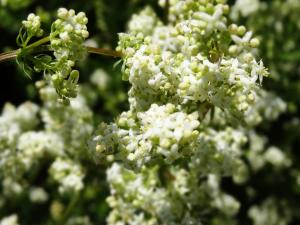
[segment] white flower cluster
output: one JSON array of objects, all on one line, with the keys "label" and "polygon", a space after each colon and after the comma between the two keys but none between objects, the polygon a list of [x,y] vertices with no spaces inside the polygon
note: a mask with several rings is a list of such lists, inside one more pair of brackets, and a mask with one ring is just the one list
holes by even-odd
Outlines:
[{"label": "white flower cluster", "polygon": [[[29,200],[31,205],[34,207],[50,202],[60,197],[53,196],[53,192],[48,190],[53,190],[53,183],[48,181],[54,181],[59,183],[57,188],[61,195],[65,198],[81,190],[85,187],[84,180],[85,174],[82,165],[82,161],[86,162],[87,156],[85,151],[87,141],[93,130],[92,113],[81,95],[72,100],[69,106],[63,106],[56,101],[56,96],[55,89],[49,86],[45,86],[39,90],[44,104],[39,107],[33,103],[27,102],[17,107],[15,107],[7,102],[0,117],[0,154],[1,202],[0,206],[1,212],[6,212],[7,203],[16,202],[20,205],[24,198]],[[18,225],[17,220],[7,217],[2,220],[0,224],[11,224]],[[80,224],[89,224],[87,219],[73,219]],[[18,210],[21,222],[23,218]]]},{"label": "white flower cluster", "polygon": [[260,5],[260,0],[237,0],[232,10],[231,15],[234,19],[237,19],[239,15],[239,13],[244,17],[251,16],[249,15],[253,14],[259,9]]},{"label": "white flower cluster", "polygon": [[196,145],[193,141],[198,135],[197,127],[199,126],[198,115],[197,113],[188,114],[177,111],[174,105],[168,104],[164,106],[160,106],[153,104],[148,111],[139,113],[135,115],[130,112],[122,113],[117,122],[119,127],[115,124],[108,125],[104,124],[101,124],[98,135],[93,138],[93,144],[96,144],[96,155],[101,158],[105,154],[110,154],[117,153],[114,157],[125,157],[129,164],[136,164],[136,166],[140,167],[149,162],[162,158],[170,163],[177,159],[189,154],[191,154],[193,147],[190,145]]},{"label": "white flower cluster", "polygon": [[[143,139],[152,141],[152,146],[157,145],[157,151],[165,157],[166,157],[167,161],[173,161],[178,158],[181,152],[184,154],[186,151],[183,147],[187,146],[187,150],[188,152],[190,148],[189,143],[191,143],[194,138],[197,137],[199,132],[196,129],[199,127],[200,123],[198,120],[198,113],[196,112],[188,114],[181,112],[177,112],[175,106],[171,104],[168,104],[164,106],[160,106],[153,104],[150,109],[145,112],[139,112],[137,116],[140,122],[140,129],[144,132]],[[137,156],[138,159],[141,156]],[[135,156],[132,157],[136,158]]]},{"label": "white flower cluster", "polygon": [[77,93],[77,84],[79,77],[79,71],[71,69],[74,67],[76,61],[83,58],[86,52],[86,48],[83,44],[85,40],[89,35],[86,25],[88,20],[84,12],[77,13],[76,15],[74,10],[68,10],[64,8],[60,8],[57,13],[58,19],[52,25],[50,36],[50,40],[51,48],[54,52],[54,56],[56,57],[55,68],[56,66],[56,72],[53,76],[51,73],[51,80],[57,92],[60,97],[60,101],[67,103],[69,102],[69,98],[76,97]]},{"label": "white flower cluster", "polygon": [[[279,97],[274,94],[275,93],[264,91],[266,90],[259,90],[258,94],[260,98],[259,99],[252,108],[248,111],[246,115],[246,119],[245,119],[249,125],[255,125],[259,124],[263,121],[265,120],[270,121],[276,120],[279,116],[281,114],[285,112],[287,108],[287,104]],[[265,106],[268,105],[268,107]]]},{"label": "white flower cluster", "polygon": [[55,50],[54,54],[58,60],[64,57],[66,57],[71,60],[75,60],[81,56],[82,56],[84,52],[82,48],[82,44],[85,39],[89,36],[86,25],[89,22],[84,12],[75,13],[74,9],[68,10],[64,8],[59,8],[57,14],[58,19],[52,24],[52,28],[50,36],[51,40],[51,47]]},{"label": "white flower cluster", "polygon": [[273,198],[266,199],[261,205],[257,206],[252,206],[248,212],[249,217],[252,219],[254,225],[285,225],[289,224],[291,215],[285,204]]},{"label": "white flower cluster", "polygon": [[[109,225],[118,224],[122,224],[135,225],[139,224],[154,225],[164,224],[177,225],[187,225],[191,224],[195,225],[199,225],[203,224],[202,217],[202,213],[208,209],[213,210],[220,210],[219,216],[214,217],[223,220],[235,214],[239,208],[239,203],[231,196],[224,193],[220,190],[219,180],[217,176],[213,175],[209,175],[207,179],[200,182],[198,174],[192,171],[188,171],[182,168],[173,167],[165,168],[160,171],[157,166],[145,169],[140,174],[126,169],[118,164],[113,164],[111,168],[107,171],[107,177],[111,190],[111,196],[107,199],[108,203],[113,209],[107,220]],[[207,223],[212,222],[208,220]]]},{"label": "white flower cluster", "polygon": [[300,39],[300,35],[293,31],[300,29],[299,17],[298,17],[300,10],[300,1],[296,0],[288,0],[284,1],[280,0],[275,0],[268,2],[257,0],[238,0],[233,6],[231,16],[234,21],[242,20],[247,21],[247,25],[250,29],[259,34],[262,41],[259,51],[261,57],[263,57],[268,63],[270,70],[270,74],[273,78],[289,91],[295,84],[295,80],[291,81],[288,77],[292,77],[296,74],[299,75],[298,68],[297,57],[293,54],[299,50],[298,44]]},{"label": "white flower cluster", "polygon": [[87,140],[89,139],[93,131],[93,115],[84,98],[79,95],[76,99],[72,99],[69,106],[65,106],[58,103],[56,97],[55,88],[48,86],[46,86],[39,90],[41,97],[45,103],[45,106],[41,109],[42,120],[45,124],[45,129],[46,131],[54,133],[62,138],[64,143],[64,151],[67,153],[80,158],[87,158],[88,156],[85,152]]},{"label": "white flower cluster", "polygon": [[77,192],[81,190],[82,190],[84,186],[83,181],[84,175],[85,177],[83,170],[79,164],[75,162],[68,159],[57,158],[52,164],[49,170],[51,176],[54,180],[60,184],[59,189],[60,193]]},{"label": "white flower cluster", "polygon": [[41,187],[32,187],[31,189],[30,187],[29,197],[32,202],[37,203],[42,203],[48,200],[48,195],[46,191]]},{"label": "white flower cluster", "polygon": [[248,133],[249,139],[249,148],[246,154],[245,155],[249,163],[252,170],[252,171],[256,172],[260,170],[268,163],[275,167],[276,168],[280,168],[289,167],[291,164],[291,160],[287,154],[277,147],[273,146],[266,147],[266,137],[263,136],[258,134],[253,131],[252,131]]},{"label": "white flower cluster", "polygon": [[[102,124],[99,128],[91,144],[91,148],[99,158],[113,154],[115,159],[121,160],[131,165],[140,167],[147,163],[151,163],[162,158],[169,163],[181,158],[202,154],[204,158],[209,159],[207,167],[213,167],[210,163],[218,158],[230,168],[230,159],[238,157],[238,151],[246,140],[240,132],[224,130],[218,135],[219,130],[206,130],[207,124],[200,128],[200,122],[208,111],[217,107],[228,113],[232,117],[237,117],[244,120],[257,100],[259,87],[256,81],[266,75],[267,73],[261,62],[255,60],[251,49],[258,46],[257,39],[251,37],[251,32],[247,32],[245,27],[233,24],[228,27],[225,16],[228,12],[228,5],[194,1],[171,1],[170,14],[170,20],[172,24],[164,25],[160,22],[152,22],[159,20],[149,8],[143,10],[139,16],[134,16],[130,24],[136,19],[153,16],[146,33],[141,30],[134,30],[120,36],[120,44],[118,48],[125,55],[124,72],[132,86],[129,92],[130,111],[122,114],[115,124],[108,125]],[[209,138],[204,138],[207,133]],[[177,15],[183,15],[179,19]],[[178,14],[178,10],[183,10]]]},{"label": "white flower cluster", "polygon": [[243,132],[234,129],[230,127],[226,127],[223,131],[217,131],[213,129],[209,128],[206,129],[201,132],[197,140],[197,143],[195,153],[191,158],[191,167],[194,169],[199,171],[199,173],[204,175],[209,173],[229,175],[233,174],[235,170],[239,169],[240,163],[239,157],[240,157],[242,153],[241,151],[244,144],[246,143],[247,139]]},{"label": "white flower cluster", "polygon": [[160,21],[157,17],[154,11],[153,11],[151,7],[146,7],[142,12],[138,14],[134,14],[128,24],[128,29],[132,32],[137,33],[135,34],[142,33],[143,33],[147,35],[151,35],[152,31],[153,33],[153,28],[157,26],[158,25],[162,25]]},{"label": "white flower cluster", "polygon": [[44,107],[41,109],[42,121],[44,122],[46,131],[55,133],[62,137],[64,141],[65,146],[65,150],[73,155],[77,154],[83,156],[81,153],[85,150],[86,141],[90,136],[93,130],[93,115],[91,109],[88,107],[86,99],[82,96],[81,89],[79,89],[80,95],[70,101],[70,103],[67,107],[57,102],[57,95],[54,87],[50,85],[45,85],[45,81],[39,81],[35,84],[40,88],[40,96],[44,103]]},{"label": "white flower cluster", "polygon": [[27,20],[22,21],[23,26],[24,26],[28,33],[28,36],[32,37],[34,36],[39,37],[43,35],[43,30],[41,28],[41,21],[40,17],[35,15],[34,13],[30,13],[27,18]]},{"label": "white flower cluster", "polygon": [[[154,27],[151,35],[141,32],[137,34],[135,30],[128,34],[121,34],[119,48],[125,56],[125,73],[132,85],[129,95],[132,108],[139,110],[147,109],[152,102],[157,102],[164,104],[171,101],[187,108],[208,102],[232,113],[237,114],[247,111],[256,99],[257,85],[256,80],[268,75],[261,62],[255,60],[251,49],[258,46],[258,40],[252,37],[252,33],[246,31],[246,27],[234,25],[227,26],[225,16],[228,10],[227,5],[221,4],[212,5],[210,9],[205,3],[190,1],[177,1],[170,9],[171,15],[182,15],[182,18],[174,18],[174,26],[158,25]],[[177,9],[185,11],[178,14]]]},{"label": "white flower cluster", "polygon": [[[130,110],[121,114],[114,123],[109,124],[101,123],[90,144],[90,149],[99,163],[106,161],[118,161],[107,172],[108,181],[111,187],[111,196],[107,199],[112,211],[108,218],[108,224],[148,225],[165,224],[175,225],[202,224],[203,210],[218,212],[213,221],[205,224],[222,224],[226,217],[228,224],[234,224],[233,216],[239,209],[239,202],[229,195],[220,191],[218,175],[234,175],[239,182],[244,181],[247,168],[241,159],[242,149],[247,140],[245,132],[238,126],[242,123],[247,123],[247,119],[252,112],[259,114],[258,109],[252,109],[259,101],[260,82],[268,73],[262,62],[255,60],[254,50],[260,42],[243,26],[228,25],[226,16],[229,6],[219,1],[170,0],[169,23],[164,25],[148,7],[129,22],[129,34],[121,34],[118,50],[122,51],[124,58],[124,78],[130,82],[129,98]],[[226,120],[226,116],[236,121],[234,127]],[[222,124],[215,121],[215,114],[221,118]],[[141,22],[140,26],[133,26]]]},{"label": "white flower cluster", "polygon": [[291,165],[291,161],[290,160],[283,151],[276,147],[272,146],[268,148],[264,155],[267,162],[271,163],[273,166],[278,167],[287,167]]},{"label": "white flower cluster", "polygon": [[[26,102],[17,107],[17,108],[11,104],[10,103],[6,103],[3,109],[1,117],[1,122],[4,126],[0,126],[1,128],[6,126],[4,124],[7,124],[13,127],[18,127],[17,129],[24,131],[30,130],[37,126],[39,122],[37,115],[39,111],[39,107],[35,104],[30,102]],[[5,136],[9,138],[9,135],[3,135],[4,138]]]},{"label": "white flower cluster", "polygon": [[[258,98],[254,105],[244,114],[245,125],[250,128],[250,127],[254,128],[256,126],[260,125],[262,122],[267,121],[271,122],[277,119],[283,113],[287,111],[287,103],[273,93],[265,90],[261,88],[257,93]],[[215,125],[220,125],[224,126],[229,125],[233,126],[240,122],[237,117],[233,117],[218,107],[214,107],[214,112],[213,117],[209,116],[204,119]],[[268,105],[268,107],[265,106]]]},{"label": "white flower cluster", "polygon": [[64,147],[62,139],[58,135],[54,133],[40,132],[35,132],[29,131],[31,132],[26,132],[22,134],[19,138],[17,147],[18,149],[18,154],[20,154],[20,159],[22,163],[26,169],[30,169],[34,163],[41,159],[45,157],[49,157],[51,158],[60,156],[64,154]]},{"label": "white flower cluster", "polygon": [[9,176],[16,177],[18,168],[23,167],[20,164],[20,154],[16,150],[18,144],[18,140],[21,134],[28,130],[33,129],[37,126],[39,121],[37,114],[39,110],[39,106],[29,102],[27,102],[16,108],[9,103],[6,104],[0,117],[0,176]]},{"label": "white flower cluster", "polygon": [[[16,177],[10,176],[12,177],[8,176],[2,180],[2,182],[3,196],[8,197],[14,197],[18,196],[23,193],[25,185],[24,182],[20,181],[17,180]],[[14,168],[15,170],[14,172],[21,168]],[[13,162],[16,163],[16,162],[17,161]]]},{"label": "white flower cluster", "polygon": [[92,74],[90,79],[91,83],[95,85],[97,87],[98,91],[103,92],[108,88],[108,86],[109,82],[110,84],[111,78],[105,71],[101,69],[96,69]]},{"label": "white flower cluster", "polygon": [[4,218],[0,221],[0,225],[19,225],[18,220],[18,219],[17,215],[13,214],[13,215],[8,216]]}]

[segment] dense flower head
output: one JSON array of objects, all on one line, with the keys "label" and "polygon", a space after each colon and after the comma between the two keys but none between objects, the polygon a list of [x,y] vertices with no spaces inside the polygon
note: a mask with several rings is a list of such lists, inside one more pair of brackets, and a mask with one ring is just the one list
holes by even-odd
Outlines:
[{"label": "dense flower head", "polygon": [[27,19],[22,22],[23,26],[21,28],[17,37],[17,43],[20,48],[17,52],[17,62],[23,69],[27,76],[31,76],[33,72],[43,72],[45,79],[54,86],[58,96],[58,101],[65,104],[70,104],[70,98],[76,98],[78,90],[79,71],[74,68],[76,62],[83,59],[86,54],[87,50],[83,42],[88,38],[89,34],[87,27],[88,20],[84,12],[79,12],[77,15],[73,9],[68,10],[64,8],[60,8],[57,12],[57,18],[51,25],[51,30],[47,37],[45,34],[44,37],[37,41],[32,43],[32,37],[39,37],[43,35],[43,31],[41,28],[41,18],[32,13],[28,15]]},{"label": "dense flower head", "polygon": [[[231,18],[235,21],[246,20],[247,21],[246,25],[253,31],[258,34],[261,41],[261,44],[259,50],[259,55],[264,58],[265,63],[267,63],[270,70],[270,74],[273,79],[281,85],[288,91],[294,86],[298,86],[297,78],[291,82],[290,78],[299,76],[299,70],[297,54],[295,53],[299,51],[299,46],[300,34],[293,32],[300,29],[299,19],[300,3],[298,0],[288,0],[284,1],[280,0],[274,0],[269,2],[258,0],[247,1],[239,0],[232,6]],[[286,96],[283,93],[282,96]]]},{"label": "dense flower head", "polygon": [[158,25],[162,25],[162,23],[158,18],[155,13],[152,9],[151,7],[146,7],[145,9],[138,14],[134,14],[128,24],[128,28],[131,32],[135,32],[137,34],[141,32],[144,34],[149,35],[153,32],[153,28]]},{"label": "dense flower head", "polygon": [[42,203],[47,201],[48,199],[49,198],[47,193],[45,189],[41,187],[31,187],[30,190],[29,197],[32,202],[37,203]]},{"label": "dense flower head", "polygon": [[[261,89],[258,93],[259,99],[255,104],[247,113],[246,118],[247,124],[251,125],[255,125],[259,124],[264,120],[272,121],[278,118],[280,114],[281,114],[287,110],[287,103],[283,101],[280,97],[276,96],[274,93],[266,91]],[[268,107],[265,107],[266,104],[268,104]]]},{"label": "dense flower head", "polygon": [[43,32],[43,30],[41,28],[41,21],[40,17],[35,15],[35,14],[32,13],[28,15],[27,20],[22,21],[22,23],[26,30],[28,31],[30,37],[31,36],[38,36],[36,37],[42,36]]},{"label": "dense flower head", "polygon": [[256,205],[252,206],[248,212],[249,217],[253,220],[253,224],[256,225],[264,225],[262,224],[271,225],[284,225],[289,223],[290,221],[290,214],[289,210],[285,208],[285,203],[281,201],[274,198],[267,198],[260,206]]},{"label": "dense flower head", "polygon": [[[252,32],[246,30],[245,26],[229,25],[225,16],[228,12],[228,6],[224,4],[205,3],[192,1],[173,1],[170,10],[170,18],[172,24],[163,25],[160,23],[152,28],[152,33],[146,32],[133,30],[127,34],[121,34],[119,48],[125,56],[125,76],[133,86],[129,92],[132,109],[143,110],[148,109],[152,101],[162,104],[169,102],[182,105],[188,111],[193,107],[207,102],[228,111],[232,114],[239,116],[248,110],[257,99],[257,93],[258,87],[257,80],[261,81],[263,76],[268,74],[261,61],[256,61],[252,49],[257,47],[259,43],[257,39],[252,37]],[[179,14],[176,10],[182,10]],[[142,12],[141,17],[146,13]]]},{"label": "dense flower head", "polygon": [[217,130],[210,128],[206,128],[200,132],[197,142],[195,153],[191,158],[190,162],[190,166],[199,171],[199,173],[204,175],[210,173],[217,174],[230,175],[234,174],[234,171],[240,167],[240,158],[244,144],[247,142],[247,138],[243,132],[239,130],[236,130],[230,127],[227,127],[222,130]]},{"label": "dense flower head", "polygon": [[80,11],[77,15],[73,9],[68,10],[64,8],[60,8],[57,12],[57,16],[58,18],[52,25],[50,37],[51,41],[51,47],[53,48],[55,57],[58,59],[65,57],[70,60],[74,61],[83,56],[84,52],[82,46],[83,41],[89,36],[86,25],[88,21],[87,17],[86,17],[85,13],[81,12]]},{"label": "dense flower head", "polygon": [[77,192],[83,189],[84,185],[83,183],[84,173],[80,165],[75,162],[70,160],[70,159],[57,158],[52,164],[49,171],[51,176],[54,180],[60,184],[59,191],[62,193],[71,192]]},{"label": "dense flower head", "polygon": [[19,217],[15,214],[13,214],[11,215],[6,217],[2,219],[1,218],[0,225],[19,225],[18,218]]},{"label": "dense flower head", "polygon": [[86,150],[86,142],[93,129],[92,118],[92,114],[83,97],[79,96],[71,102],[69,106],[62,105],[57,102],[55,89],[49,86],[45,86],[39,90],[44,104],[39,107],[35,103],[27,102],[16,107],[9,103],[6,104],[0,117],[0,173],[1,181],[0,185],[2,191],[1,200],[4,204],[14,198],[24,196],[34,205],[44,203],[53,197],[51,191],[49,194],[47,184],[40,184],[34,183],[39,174],[44,174],[44,169],[49,169],[49,174],[46,172],[45,181],[52,180],[58,183],[57,189],[61,195],[77,192],[83,189],[85,185],[83,179],[85,175],[84,170],[81,164],[81,160],[88,157],[82,153]]},{"label": "dense flower head", "polygon": [[30,102],[26,102],[21,105],[17,108],[9,103],[6,104],[0,117],[0,149],[4,149],[10,146],[15,146],[17,142],[16,140],[22,132],[35,128],[38,124],[39,120],[38,119],[38,114],[39,108],[37,105]]},{"label": "dense flower head", "polygon": [[17,147],[20,155],[20,159],[22,163],[27,170],[30,169],[37,159],[38,161],[46,155],[49,157],[56,157],[64,154],[63,151],[64,146],[62,140],[57,134],[44,132],[35,132],[29,131],[31,132],[26,132],[22,134],[19,138]]},{"label": "dense flower head", "polygon": [[[211,212],[217,213],[216,218],[223,219],[227,218],[235,214],[239,208],[239,203],[231,196],[221,191],[219,184],[220,180],[218,176],[210,175],[205,180],[200,182],[199,177],[194,171],[176,167],[166,168],[162,168],[160,172],[157,166],[143,170],[139,173],[128,170],[118,164],[114,164],[107,170],[107,177],[111,190],[111,195],[107,200],[112,210],[107,220],[108,224],[114,224],[123,223],[131,225],[139,224],[156,225],[160,224],[185,225],[193,224],[194,225],[201,225],[203,216],[201,211],[210,208]],[[162,177],[158,174],[163,174]]]},{"label": "dense flower head", "polygon": [[[90,145],[99,161],[104,158],[110,160],[114,159],[123,161],[128,165],[139,168],[146,164],[151,164],[162,158],[166,164],[187,157],[198,160],[195,164],[207,174],[215,167],[215,172],[230,174],[234,165],[239,164],[236,160],[239,156],[241,148],[247,139],[239,129],[224,126],[216,129],[208,128],[209,123],[204,123],[200,126],[201,122],[209,111],[220,109],[229,118],[234,118],[237,123],[244,122],[251,122],[249,118],[257,119],[259,115],[259,110],[253,110],[259,101],[260,82],[268,73],[262,62],[255,59],[254,50],[260,42],[243,26],[227,23],[228,6],[220,1],[170,1],[169,23],[163,25],[150,8],[146,8],[138,15],[133,16],[129,23],[129,33],[120,35],[120,40],[118,50],[122,51],[124,56],[124,79],[129,81],[132,86],[129,92],[130,111],[124,113],[112,124],[101,124]],[[144,24],[149,17],[154,18],[142,26],[148,29],[140,29],[130,24],[135,24],[135,20],[142,20]]]},{"label": "dense flower head", "polygon": [[[256,60],[256,49],[261,41],[243,26],[228,23],[227,18],[229,7],[222,1],[184,1],[170,0],[168,23],[161,22],[151,9],[147,8],[138,15],[134,15],[129,23],[129,32],[121,34],[118,49],[123,55],[123,79],[129,81],[131,87],[128,93],[130,109],[119,116],[112,124],[101,123],[90,143],[91,153],[98,163],[118,161],[107,171],[108,181],[111,187],[111,195],[107,200],[112,210],[108,218],[108,224],[153,224],[202,224],[202,215],[192,209],[204,207],[215,210],[217,214],[211,224],[219,224],[226,218],[232,218],[239,209],[240,203],[233,197],[219,190],[219,176],[232,176],[237,185],[248,180],[248,166],[242,159],[249,135],[241,125],[254,126],[260,123],[263,118],[275,119],[287,107],[279,97],[273,101],[273,95],[260,89],[262,80],[268,73],[261,60]],[[277,166],[287,165],[288,159],[278,150],[272,149],[263,154],[264,164],[268,162]],[[268,109],[262,107],[267,101],[273,106]],[[159,3],[166,4],[166,0]],[[205,179],[200,181],[199,177]]]},{"label": "dense flower head", "polygon": [[93,115],[91,110],[87,104],[86,100],[80,93],[76,98],[71,100],[69,105],[65,106],[57,102],[57,98],[55,88],[51,86],[45,86],[40,89],[40,93],[41,97],[45,104],[41,112],[41,118],[45,125],[45,130],[49,132],[55,133],[61,137],[64,142],[65,152],[75,157],[84,158],[89,158],[85,153],[87,140],[89,139],[93,131]]},{"label": "dense flower head", "polygon": [[177,159],[190,154],[193,150],[194,142],[198,135],[197,127],[199,126],[198,115],[197,113],[186,114],[177,110],[174,105],[170,104],[164,106],[160,106],[153,104],[147,112],[139,112],[136,116],[130,112],[122,113],[116,124],[112,124],[108,125],[104,124],[100,125],[98,135],[94,137],[92,143],[90,144],[96,148],[96,157],[102,158],[107,155],[116,154],[115,157],[121,157],[129,163],[139,167],[146,163],[150,163],[161,158],[170,163]]},{"label": "dense flower head", "polygon": [[77,83],[79,79],[79,72],[73,69],[76,61],[82,59],[86,53],[86,49],[83,44],[85,40],[89,35],[86,25],[88,20],[84,12],[80,12],[76,15],[74,10],[68,10],[64,8],[59,8],[57,14],[58,19],[54,21],[51,28],[50,39],[51,48],[54,52],[54,55],[56,59],[55,64],[55,73],[50,75],[49,79],[51,80],[60,98],[63,103],[69,103],[69,98],[76,97],[77,93]]}]

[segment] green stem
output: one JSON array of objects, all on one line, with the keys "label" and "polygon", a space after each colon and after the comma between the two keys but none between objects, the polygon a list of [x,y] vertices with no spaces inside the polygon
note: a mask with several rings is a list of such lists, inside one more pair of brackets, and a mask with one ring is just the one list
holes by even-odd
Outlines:
[{"label": "green stem", "polygon": [[[50,35],[48,36],[47,36],[29,45],[24,48],[25,49],[23,50],[28,49],[34,48],[49,42],[50,40]],[[55,32],[51,34],[52,37],[53,35],[53,37],[59,34],[57,33],[59,32]]]},{"label": "green stem", "polygon": [[50,40],[50,36],[46,36],[48,37],[45,37],[31,44],[26,47],[25,48],[25,49],[29,49],[37,47],[41,45],[49,42]]},{"label": "green stem", "polygon": [[64,225],[70,216],[74,208],[77,204],[80,198],[80,192],[78,192],[74,194],[65,211],[62,217],[57,223],[57,225]]},{"label": "green stem", "polygon": [[25,46],[25,48],[30,40],[31,40],[32,36],[30,36],[32,35],[28,36],[23,46]]}]

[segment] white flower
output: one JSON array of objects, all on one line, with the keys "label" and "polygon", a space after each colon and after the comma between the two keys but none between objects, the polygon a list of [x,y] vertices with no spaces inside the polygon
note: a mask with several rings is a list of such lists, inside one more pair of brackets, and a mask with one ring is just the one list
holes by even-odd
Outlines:
[{"label": "white flower", "polygon": [[290,161],[284,153],[283,151],[273,146],[268,148],[264,155],[265,159],[273,165],[277,167],[288,166],[290,165]]},{"label": "white flower", "polygon": [[42,203],[48,200],[48,195],[47,193],[43,188],[39,187],[33,187],[30,189],[29,196],[29,197],[32,202],[41,203]]},{"label": "white flower", "polygon": [[27,18],[27,20],[23,20],[22,23],[25,28],[26,28],[29,34],[29,36],[38,36],[38,37],[42,35],[43,34],[43,30],[40,28],[41,24],[41,20],[40,17],[35,15],[36,14],[30,13]]},{"label": "white flower", "polygon": [[232,11],[231,16],[235,19],[237,18],[239,13],[244,17],[247,17],[254,13],[259,9],[260,5],[260,0],[237,0],[234,5],[232,9]]},{"label": "white flower", "polygon": [[0,225],[19,225],[18,220],[18,216],[16,214],[12,214],[12,215],[5,217],[2,219],[1,218]]},{"label": "white flower", "polygon": [[57,158],[52,164],[49,171],[51,176],[54,180],[60,184],[59,191],[62,193],[71,192],[77,192],[83,189],[84,186],[83,181],[85,175],[80,165],[69,159],[67,159]]}]

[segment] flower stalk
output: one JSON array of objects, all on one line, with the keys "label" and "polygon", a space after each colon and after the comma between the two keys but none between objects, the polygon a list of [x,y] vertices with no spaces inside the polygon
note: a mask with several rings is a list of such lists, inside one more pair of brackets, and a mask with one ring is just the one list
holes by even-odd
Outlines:
[{"label": "flower stalk", "polygon": [[18,53],[19,53],[19,48],[18,50],[8,51],[10,52],[2,53],[0,55],[0,63],[3,62],[13,60],[16,58]]},{"label": "flower stalk", "polygon": [[[118,51],[116,51],[109,49],[102,48],[98,48],[87,46],[86,45],[87,52],[91,54],[95,54],[105,56],[113,57],[117,58],[122,57],[122,53]],[[15,50],[3,53],[0,54],[0,63],[8,61],[15,60],[19,53],[20,53],[21,49],[16,49],[18,50]],[[40,46],[40,45],[48,42],[46,38],[44,38],[36,42],[31,45],[30,45],[25,49],[32,49]]]}]

